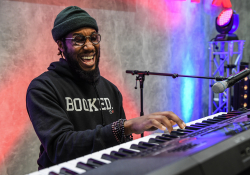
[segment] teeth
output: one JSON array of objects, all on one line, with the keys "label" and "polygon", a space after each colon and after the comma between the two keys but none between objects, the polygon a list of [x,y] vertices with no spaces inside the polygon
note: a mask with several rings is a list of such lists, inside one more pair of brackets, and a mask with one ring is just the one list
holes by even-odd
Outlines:
[{"label": "teeth", "polygon": [[88,60],[93,59],[94,56],[90,56],[88,57],[82,57],[82,59],[87,59]]}]

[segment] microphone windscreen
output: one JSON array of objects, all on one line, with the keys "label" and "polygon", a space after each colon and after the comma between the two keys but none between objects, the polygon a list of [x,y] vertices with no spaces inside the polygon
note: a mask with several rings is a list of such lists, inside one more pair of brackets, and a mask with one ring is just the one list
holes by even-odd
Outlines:
[{"label": "microphone windscreen", "polygon": [[218,81],[220,82],[216,82],[212,87],[213,92],[216,93],[221,93],[225,91],[228,86],[228,83],[225,81]]}]

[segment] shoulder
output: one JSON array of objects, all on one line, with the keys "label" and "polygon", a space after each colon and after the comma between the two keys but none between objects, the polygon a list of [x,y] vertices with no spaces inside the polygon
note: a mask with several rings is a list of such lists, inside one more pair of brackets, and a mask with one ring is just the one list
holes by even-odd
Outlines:
[{"label": "shoulder", "polygon": [[119,91],[116,85],[115,85],[111,82],[105,78],[101,76],[100,78],[100,82],[102,85],[103,87],[103,85],[106,86],[107,86],[117,91]]},{"label": "shoulder", "polygon": [[32,89],[41,89],[47,87],[47,88],[53,84],[53,80],[52,82],[53,77],[55,77],[56,76],[54,72],[52,71],[47,71],[43,73],[37,77],[33,79],[29,85],[28,90],[28,91]]}]

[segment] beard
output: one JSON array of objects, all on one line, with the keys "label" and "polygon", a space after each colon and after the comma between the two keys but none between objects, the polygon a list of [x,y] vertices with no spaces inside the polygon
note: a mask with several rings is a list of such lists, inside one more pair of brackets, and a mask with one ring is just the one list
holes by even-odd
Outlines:
[{"label": "beard", "polygon": [[100,75],[99,67],[100,49],[96,54],[96,58],[95,69],[90,71],[86,71],[81,68],[77,60],[81,58],[77,58],[77,54],[73,55],[67,52],[67,47],[63,47],[65,48],[65,51],[63,53],[74,75],[75,75],[82,80],[89,81],[87,82],[93,83],[97,81],[99,79]]}]

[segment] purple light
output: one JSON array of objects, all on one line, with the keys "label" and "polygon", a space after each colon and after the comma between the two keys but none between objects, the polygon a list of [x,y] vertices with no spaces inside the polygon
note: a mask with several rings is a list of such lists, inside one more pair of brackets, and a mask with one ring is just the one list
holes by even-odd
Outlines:
[{"label": "purple light", "polygon": [[229,23],[233,14],[233,10],[231,9],[225,9],[227,10],[223,10],[220,14],[217,19],[217,24],[222,27],[227,26]]}]

